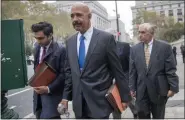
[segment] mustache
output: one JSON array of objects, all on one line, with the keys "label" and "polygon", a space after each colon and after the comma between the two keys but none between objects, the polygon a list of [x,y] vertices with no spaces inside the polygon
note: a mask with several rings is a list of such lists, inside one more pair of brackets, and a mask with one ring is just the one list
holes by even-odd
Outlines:
[{"label": "mustache", "polygon": [[82,25],[82,23],[78,21],[74,21],[73,24],[73,26],[78,25]]}]

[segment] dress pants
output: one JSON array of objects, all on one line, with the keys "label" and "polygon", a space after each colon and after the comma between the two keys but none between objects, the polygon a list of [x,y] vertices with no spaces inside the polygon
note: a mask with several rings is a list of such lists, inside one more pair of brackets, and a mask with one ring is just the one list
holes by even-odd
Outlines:
[{"label": "dress pants", "polygon": [[[90,112],[90,109],[89,109],[85,99],[84,98],[82,94],[82,116],[81,117],[75,116],[76,119],[96,119],[91,117],[90,118],[90,114],[89,116]],[[98,119],[109,119],[109,114],[108,116],[101,118]]]},{"label": "dress pants", "polygon": [[138,108],[138,115],[139,119],[151,119],[151,113],[153,117],[153,119],[164,119],[165,113],[165,108],[167,100],[167,97],[165,96],[161,96],[160,95],[158,104],[152,102],[149,97],[147,90],[146,88],[143,98],[141,98],[143,99],[137,102]]},{"label": "dress pants", "polygon": [[[36,117],[36,119],[42,119],[40,117],[42,110],[43,109],[38,109],[40,110],[37,110],[35,115]],[[61,119],[61,117],[59,116],[54,116],[56,117],[48,118],[49,119]]]}]

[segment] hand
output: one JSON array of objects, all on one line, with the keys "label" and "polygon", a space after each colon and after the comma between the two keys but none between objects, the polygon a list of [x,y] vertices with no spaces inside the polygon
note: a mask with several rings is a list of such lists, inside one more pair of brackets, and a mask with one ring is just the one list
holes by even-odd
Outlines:
[{"label": "hand", "polygon": [[124,110],[126,110],[128,105],[128,103],[122,103],[123,109]]},{"label": "hand", "polygon": [[173,97],[175,93],[176,92],[174,92],[170,90],[169,89],[167,96],[168,97]]},{"label": "hand", "polygon": [[132,91],[130,91],[130,93],[132,97],[136,97],[136,92]]},{"label": "hand", "polygon": [[46,86],[41,86],[37,87],[34,87],[35,92],[39,94],[49,93],[48,92],[48,87]]},{"label": "hand", "polygon": [[68,100],[63,99],[60,103],[61,104],[67,109],[68,109]]}]

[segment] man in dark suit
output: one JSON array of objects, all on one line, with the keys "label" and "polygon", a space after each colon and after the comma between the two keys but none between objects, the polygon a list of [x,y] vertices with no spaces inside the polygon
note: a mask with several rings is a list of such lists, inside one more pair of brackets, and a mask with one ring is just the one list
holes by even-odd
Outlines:
[{"label": "man in dark suit", "polygon": [[[127,78],[128,81],[129,79],[129,62],[130,50],[130,46],[129,44],[125,42],[121,42],[117,41],[117,51],[119,56],[123,71]],[[130,102],[129,105],[129,107],[132,113],[133,113],[133,117],[136,118],[137,118],[137,112],[134,105]],[[119,113],[113,112],[113,118],[114,118],[120,119],[121,117],[121,113],[120,115],[118,114]]]},{"label": "man in dark suit", "polygon": [[110,114],[113,110],[113,109],[108,101],[105,96],[113,81],[113,77],[115,78],[121,97],[123,107],[126,108],[127,104],[130,100],[130,96],[128,84],[122,70],[118,55],[117,56],[116,45],[114,38],[114,36],[106,32],[96,29],[91,26],[91,19],[92,15],[90,10],[88,6],[82,3],[79,3],[72,6],[71,13],[71,17],[74,28],[78,32],[67,40],[67,46],[66,44],[68,59],[67,57],[68,63],[66,69],[66,75],[65,86],[63,95],[63,99],[61,103],[67,108],[68,100],[73,100],[73,108],[76,118],[86,119],[91,118],[97,118],[102,119],[100,118],[108,119]]},{"label": "man in dark suit", "polygon": [[64,65],[66,53],[65,48],[63,47],[53,40],[53,28],[51,24],[46,22],[41,22],[31,25],[31,29],[37,42],[35,45],[34,52],[35,50],[34,57],[34,70],[36,69],[39,64],[43,62],[47,62],[50,66],[56,70],[56,72],[57,76],[55,80],[47,86],[43,86],[37,87],[34,88],[34,95],[33,99],[34,111],[35,114],[37,119],[49,119],[47,118],[56,119],[60,119],[60,115],[57,110],[58,103],[60,102],[62,98],[62,94],[64,86]]},{"label": "man in dark suit", "polygon": [[127,77],[128,79],[129,73],[129,63],[130,49],[130,45],[129,44],[125,42],[121,42],[117,41],[117,50],[120,60],[122,67],[123,70]]},{"label": "man in dark suit", "polygon": [[130,55],[129,78],[129,85],[132,92],[131,93],[132,96],[136,96],[136,103],[138,107],[138,117],[141,119],[150,119],[150,114],[152,113],[153,118],[156,119],[164,119],[165,113],[165,107],[168,97],[172,97],[173,95],[179,91],[178,81],[178,77],[176,74],[176,68],[175,61],[172,50],[171,46],[167,43],[163,41],[155,40],[154,37],[154,33],[155,27],[152,25],[148,23],[144,23],[139,26],[139,37],[141,42],[131,48]]}]

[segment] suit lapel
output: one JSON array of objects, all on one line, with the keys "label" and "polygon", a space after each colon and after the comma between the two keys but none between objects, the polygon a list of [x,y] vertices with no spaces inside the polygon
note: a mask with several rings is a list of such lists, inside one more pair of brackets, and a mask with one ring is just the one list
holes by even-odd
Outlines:
[{"label": "suit lapel", "polygon": [[44,61],[53,51],[53,50],[55,42],[53,40],[49,47],[43,59]]},{"label": "suit lapel", "polygon": [[145,72],[147,68],[146,67],[145,55],[144,48],[144,43],[140,43],[140,50],[139,48],[140,52],[138,52],[142,54],[140,54],[142,63],[145,70]]},{"label": "suit lapel", "polygon": [[34,64],[36,68],[37,64],[39,64],[39,60],[40,52],[40,45],[37,45],[35,49],[34,60]]},{"label": "suit lapel", "polygon": [[81,73],[82,76],[83,72],[87,66],[88,63],[92,53],[93,53],[95,47],[97,43],[99,35],[98,37],[98,35],[99,33],[97,29],[93,28],[93,32],[91,40],[89,46],[87,54],[85,60],[83,71]]},{"label": "suit lapel", "polygon": [[78,34],[79,33],[75,34],[75,37],[74,35],[72,42],[71,40],[71,45],[68,45],[72,47],[70,48],[72,53],[71,52],[72,56],[72,60],[74,61],[74,68],[76,68],[76,71],[79,76],[80,72],[78,60],[77,47],[77,38]]},{"label": "suit lapel", "polygon": [[152,65],[153,59],[154,61],[156,56],[157,52],[156,54],[157,50],[156,43],[157,45],[156,40],[153,40],[152,51],[151,52],[149,64],[147,71],[147,73],[148,73]]}]

